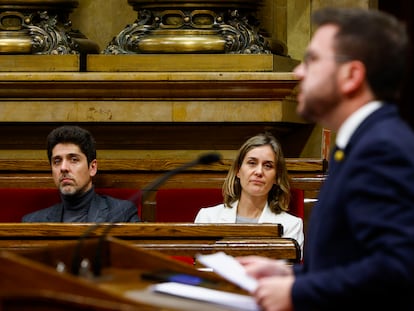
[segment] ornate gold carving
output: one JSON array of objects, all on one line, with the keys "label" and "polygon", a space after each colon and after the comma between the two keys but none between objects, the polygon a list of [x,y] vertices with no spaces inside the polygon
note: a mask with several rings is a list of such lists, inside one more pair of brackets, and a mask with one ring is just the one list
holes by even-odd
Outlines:
[{"label": "ornate gold carving", "polygon": [[99,53],[98,46],[89,40],[82,34],[78,31],[72,30],[69,15],[78,5],[78,0],[0,0],[0,54],[77,54],[84,52]]},{"label": "ornate gold carving", "polygon": [[136,21],[129,25],[114,38],[103,52],[105,54],[130,54],[153,53],[216,53],[239,54],[271,54],[269,43],[258,31],[259,21],[253,16],[261,0],[194,0],[190,2],[175,0],[152,1],[148,0],[129,0],[128,2],[139,13]]}]

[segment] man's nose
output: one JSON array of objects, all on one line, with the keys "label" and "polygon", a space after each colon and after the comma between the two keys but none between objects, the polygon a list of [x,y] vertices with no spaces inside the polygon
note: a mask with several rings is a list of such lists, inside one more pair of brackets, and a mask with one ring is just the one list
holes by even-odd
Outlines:
[{"label": "man's nose", "polygon": [[293,72],[296,77],[296,78],[301,79],[304,75],[305,67],[305,63],[302,62],[296,66],[293,71]]},{"label": "man's nose", "polygon": [[69,162],[66,160],[62,160],[60,168],[61,171],[68,171],[69,169]]}]

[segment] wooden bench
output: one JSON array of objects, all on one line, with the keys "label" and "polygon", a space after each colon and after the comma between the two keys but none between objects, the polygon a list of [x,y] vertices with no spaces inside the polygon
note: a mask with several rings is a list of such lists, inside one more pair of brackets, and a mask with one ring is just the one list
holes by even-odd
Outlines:
[{"label": "wooden bench", "polygon": [[[160,189],[156,192],[155,221],[158,222],[193,222],[200,208],[212,206],[223,203],[222,188],[168,188],[166,189]],[[304,190],[291,188],[290,213],[303,219],[304,217]]]},{"label": "wooden bench", "polygon": [[[111,189],[142,189],[154,180],[174,168],[186,163],[185,159],[170,158],[164,159],[129,159],[113,158],[113,159],[99,159],[99,171],[94,181],[96,188]],[[0,189],[23,188],[32,188],[43,189],[55,187],[51,176],[49,164],[46,160],[32,159],[0,159]],[[320,187],[325,179],[327,166],[326,161],[322,159],[288,158],[286,160],[292,186],[294,188],[303,190],[304,200],[304,227],[306,231],[308,217],[312,207],[317,198]],[[198,165],[172,177],[162,185],[161,189],[198,188],[221,188],[227,172],[233,160],[224,159],[220,162],[209,165]],[[142,207],[141,214],[143,221],[156,221],[156,197],[157,191],[151,191]],[[0,204],[0,209],[7,208],[4,202]]]},{"label": "wooden bench", "polygon": [[[161,222],[193,222],[197,213],[201,208],[215,205],[223,202],[222,192],[221,188],[171,188],[167,189],[159,189],[156,194],[155,219],[151,219],[150,221]],[[23,216],[31,212],[51,206],[57,203],[61,200],[57,189],[47,188],[0,188],[0,196],[2,199],[0,206],[0,222],[20,222]],[[118,198],[132,201],[137,207],[137,214],[141,219],[141,197],[142,193],[141,190],[120,188],[97,188],[96,192],[102,195],[109,195]],[[303,191],[299,189],[292,189],[292,195],[290,207],[290,212],[294,215],[303,218],[304,210]],[[145,222],[150,220],[144,219]]]},{"label": "wooden bench", "polygon": [[[0,188],[0,196],[2,200],[0,204],[0,223],[5,222],[21,222],[22,217],[26,214],[45,208],[49,207],[61,201],[59,191],[55,188]],[[137,212],[138,216],[141,216],[141,205],[140,201],[139,190],[135,189],[119,188],[97,188],[96,192],[102,195],[107,195],[126,200],[131,200],[137,207]]]},{"label": "wooden bench", "polygon": [[234,256],[248,255],[250,254],[261,255],[277,259],[284,259],[294,263],[300,259],[300,248],[295,240],[287,238],[281,238],[282,228],[279,224],[245,224],[241,225],[235,224],[212,224],[170,223],[102,224],[85,224],[73,223],[69,224],[55,223],[0,223],[0,250],[9,250],[17,252],[22,252],[36,248],[60,245],[64,241],[79,241],[82,235],[91,230],[85,239],[108,235],[127,241],[137,247],[158,251],[171,256],[188,256],[193,257],[198,253],[207,254],[222,251]]}]

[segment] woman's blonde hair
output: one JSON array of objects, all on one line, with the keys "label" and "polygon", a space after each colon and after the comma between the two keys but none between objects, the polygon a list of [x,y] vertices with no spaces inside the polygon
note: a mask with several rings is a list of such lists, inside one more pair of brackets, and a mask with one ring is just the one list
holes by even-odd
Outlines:
[{"label": "woman's blonde hair", "polygon": [[276,182],[268,194],[268,203],[270,208],[274,213],[278,214],[283,211],[288,211],[290,199],[290,184],[285,161],[281,146],[277,139],[270,133],[265,132],[252,137],[245,142],[241,147],[227,175],[222,188],[225,206],[230,208],[232,203],[240,199],[241,193],[241,185],[237,174],[242,164],[247,153],[251,150],[255,148],[267,145],[271,147],[275,154],[276,178]]}]

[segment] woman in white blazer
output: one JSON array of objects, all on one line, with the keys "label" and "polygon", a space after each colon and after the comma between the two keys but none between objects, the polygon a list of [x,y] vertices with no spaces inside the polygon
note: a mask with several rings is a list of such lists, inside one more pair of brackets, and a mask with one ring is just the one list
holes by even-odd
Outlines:
[{"label": "woman in white blazer", "polygon": [[274,136],[269,133],[263,133],[248,139],[241,147],[228,173],[223,186],[224,203],[211,207],[201,208],[195,219],[194,223],[280,223],[283,227],[283,237],[296,239],[302,251],[304,239],[302,219],[288,213],[290,198],[290,185],[286,165],[281,146]]}]

